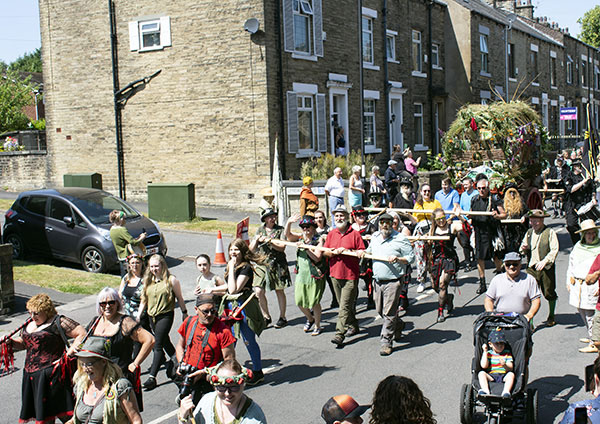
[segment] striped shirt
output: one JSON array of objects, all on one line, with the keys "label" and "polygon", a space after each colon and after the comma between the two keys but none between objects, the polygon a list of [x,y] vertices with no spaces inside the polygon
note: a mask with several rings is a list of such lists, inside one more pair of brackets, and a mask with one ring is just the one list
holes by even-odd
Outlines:
[{"label": "striped shirt", "polygon": [[490,369],[489,374],[503,374],[507,373],[506,368],[500,364],[500,360],[503,359],[505,360],[506,364],[513,362],[513,358],[511,354],[509,349],[505,348],[501,353],[497,353],[492,349],[488,350],[488,358],[490,365]]}]

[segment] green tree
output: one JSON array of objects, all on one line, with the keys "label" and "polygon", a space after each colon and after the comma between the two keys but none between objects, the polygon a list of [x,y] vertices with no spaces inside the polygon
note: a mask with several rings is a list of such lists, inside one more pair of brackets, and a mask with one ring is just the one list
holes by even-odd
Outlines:
[{"label": "green tree", "polygon": [[33,103],[34,99],[31,93],[34,88],[30,81],[30,77],[23,79],[19,76],[19,71],[13,70],[9,70],[0,76],[0,133],[8,131],[23,130],[27,129],[30,122],[28,118],[23,112],[23,108],[28,105]]},{"label": "green tree", "polygon": [[582,25],[582,31],[579,37],[582,41],[591,45],[597,48],[600,48],[600,5],[598,5],[586,12],[583,17],[579,18],[577,22]]},{"label": "green tree", "polygon": [[41,48],[38,48],[33,52],[25,54],[14,61],[9,65],[9,69],[11,70],[27,72],[42,72]]}]

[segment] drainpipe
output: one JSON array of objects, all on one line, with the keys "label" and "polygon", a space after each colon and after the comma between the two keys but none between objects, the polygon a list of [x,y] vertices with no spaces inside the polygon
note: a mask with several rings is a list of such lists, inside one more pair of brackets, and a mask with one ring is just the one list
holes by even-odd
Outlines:
[{"label": "drainpipe", "polygon": [[116,146],[118,173],[119,197],[126,201],[125,187],[123,151],[122,140],[122,123],[121,108],[118,102],[118,97],[116,93],[119,91],[118,64],[117,49],[117,38],[114,5],[113,0],[108,1],[110,23],[111,55],[113,82],[113,95],[115,120]]},{"label": "drainpipe", "polygon": [[[282,135],[284,132],[284,111],[287,110],[285,103],[283,83],[283,59],[284,49],[282,43],[282,38],[281,34],[283,30],[281,23],[281,13],[278,5],[275,12],[275,26],[279,29],[277,32],[277,39],[279,52],[278,59],[278,67],[279,81],[278,86],[280,118],[280,130],[278,147],[279,151],[274,151],[274,155],[279,155],[279,164],[282,177],[282,180],[286,179],[285,146],[281,139],[283,139]],[[272,171],[271,169],[270,175],[272,175]]]},{"label": "drainpipe", "polygon": [[383,48],[383,56],[384,60],[383,64],[384,76],[384,96],[385,102],[386,122],[387,124],[385,128],[386,130],[386,139],[388,143],[389,148],[391,151],[391,142],[392,144],[390,127],[391,123],[390,116],[390,104],[389,93],[390,89],[389,84],[388,63],[387,48],[387,0],[383,0],[382,21],[383,19],[383,41],[384,39]]},{"label": "drainpipe", "polygon": [[509,88],[509,84],[508,77],[509,79],[508,58],[508,25],[504,27],[505,50],[504,48],[505,58],[505,91],[506,101],[508,104],[509,100],[509,93],[508,95]]},{"label": "drainpipe", "polygon": [[430,116],[431,137],[434,154],[438,155],[439,147],[435,136],[437,129],[435,124],[434,113],[433,88],[433,77],[432,54],[432,9],[434,0],[429,0],[427,5],[428,11],[428,75],[428,89]]},{"label": "drainpipe", "polygon": [[361,175],[364,182],[366,176],[365,161],[364,136],[364,103],[363,80],[363,47],[362,24],[362,0],[358,0],[358,23],[359,45],[359,79],[360,101],[360,131],[359,129],[361,152]]}]

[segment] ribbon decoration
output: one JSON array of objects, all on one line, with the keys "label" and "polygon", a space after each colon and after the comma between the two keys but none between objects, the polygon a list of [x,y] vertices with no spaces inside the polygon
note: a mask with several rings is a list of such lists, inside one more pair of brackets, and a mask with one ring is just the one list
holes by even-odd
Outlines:
[{"label": "ribbon decoration", "polygon": [[4,367],[4,372],[0,374],[1,375],[5,375],[9,373],[14,366],[14,353],[11,338],[17,333],[27,326],[32,320],[30,316],[24,323],[15,330],[9,334],[3,337],[0,341],[0,372]]}]

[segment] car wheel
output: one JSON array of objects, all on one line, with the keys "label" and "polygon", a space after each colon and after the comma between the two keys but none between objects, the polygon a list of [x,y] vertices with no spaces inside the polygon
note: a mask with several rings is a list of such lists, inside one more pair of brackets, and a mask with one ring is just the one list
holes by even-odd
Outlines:
[{"label": "car wheel", "polygon": [[25,247],[22,239],[19,235],[15,234],[11,234],[4,238],[6,242],[13,245],[13,259],[23,259],[25,251]]},{"label": "car wheel", "polygon": [[104,254],[97,248],[93,246],[88,246],[83,252],[81,258],[81,262],[82,266],[86,271],[94,273],[99,273],[104,272],[106,265]]}]

